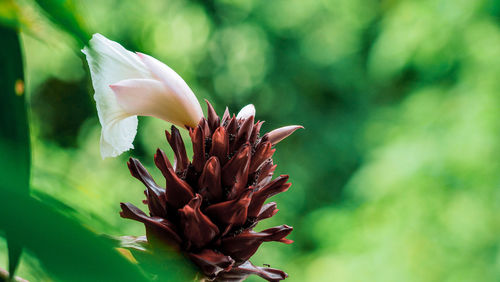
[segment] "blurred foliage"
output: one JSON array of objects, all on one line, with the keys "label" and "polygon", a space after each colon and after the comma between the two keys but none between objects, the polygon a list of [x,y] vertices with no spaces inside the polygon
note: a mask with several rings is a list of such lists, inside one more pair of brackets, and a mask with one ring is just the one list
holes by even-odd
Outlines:
[{"label": "blurred foliage", "polygon": [[50,19],[62,29],[66,31],[72,35],[74,39],[78,41],[80,45],[84,46],[90,38],[89,34],[86,31],[83,24],[83,20],[80,14],[76,11],[75,2],[71,0],[35,0],[39,7],[45,12],[47,17]]},{"label": "blurred foliage", "polygon": [[[2,91],[2,101],[0,111],[0,123],[2,129],[0,135],[0,154],[5,159],[0,165],[0,171],[6,176],[12,177],[3,177],[3,189],[9,189],[17,195],[21,195],[25,196],[29,194],[30,182],[30,170],[31,166],[29,129],[28,122],[26,105],[24,95],[25,94],[23,64],[19,36],[15,30],[0,26],[0,36],[3,40],[0,55],[0,76],[2,80],[0,83],[0,88]],[[22,252],[22,245],[14,234],[15,230],[6,228],[2,228],[5,232],[8,239],[8,256],[9,262],[8,271],[13,278],[19,262]],[[0,203],[0,205],[5,205],[5,203]],[[5,201],[8,198],[3,197]]]},{"label": "blurred foliage", "polygon": [[[46,80],[34,93],[31,106],[32,105],[35,115],[42,121],[39,125],[40,135],[41,138],[53,140],[57,144],[63,147],[73,147],[77,146],[77,138],[79,129],[82,123],[87,119],[93,116],[95,105],[88,96],[88,90],[85,81],[66,81],[53,77]],[[73,105],[68,108],[67,105]]]},{"label": "blurred foliage", "polygon": [[[30,121],[33,151],[33,189],[32,196],[99,234],[124,235],[143,235],[141,225],[119,218],[119,202],[130,201],[140,206],[143,186],[129,176],[125,161],[130,156],[139,157],[156,177],[152,157],[156,147],[167,148],[162,131],[170,125],[151,118],[141,118],[134,150],[116,159],[101,160],[98,150],[100,129],[91,97],[92,89],[80,51],[81,43],[88,34],[99,32],[131,49],[151,54],[175,69],[187,81],[200,100],[208,98],[221,113],[226,105],[235,113],[248,102],[256,105],[258,119],[265,120],[264,132],[286,124],[302,124],[307,128],[279,144],[276,154],[277,173],[291,174],[292,190],[276,197],[280,211],[274,218],[262,223],[259,228],[286,223],[295,227],[292,245],[265,244],[253,260],[256,265],[267,263],[287,271],[293,281],[498,281],[500,274],[500,106],[500,2],[492,0],[383,0],[279,0],[143,1],[138,8],[136,1],[0,1],[0,23],[10,26],[12,22],[19,23],[26,62],[27,87],[32,113]],[[35,257],[23,256],[19,271],[20,276],[36,281],[48,275]],[[56,5],[72,4],[62,10],[49,8],[40,2]]]}]

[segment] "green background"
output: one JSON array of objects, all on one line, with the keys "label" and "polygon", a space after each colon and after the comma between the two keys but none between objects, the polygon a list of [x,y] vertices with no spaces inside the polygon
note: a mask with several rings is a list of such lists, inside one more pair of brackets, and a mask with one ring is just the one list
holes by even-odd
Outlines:
[{"label": "green background", "polygon": [[[286,271],[294,281],[500,281],[500,2],[491,0],[382,0],[314,0],[127,1],[1,0],[0,5],[0,24],[11,30],[19,29],[23,55],[31,144],[31,198],[7,194],[2,200],[8,202],[12,213],[2,215],[15,230],[24,230],[26,251],[22,255],[17,275],[33,281],[70,280],[72,262],[92,268],[91,251],[100,250],[115,263],[103,277],[112,277],[115,269],[135,268],[93,234],[124,235],[143,235],[142,224],[119,218],[119,202],[131,202],[142,207],[143,185],[130,176],[125,161],[131,156],[138,157],[158,180],[161,176],[152,161],[157,146],[171,154],[162,131],[171,125],[153,118],[140,118],[135,149],[117,158],[102,160],[99,151],[100,126],[97,117],[87,65],[80,50],[92,34],[98,32],[132,50],[150,54],[169,65],[183,77],[200,100],[209,99],[220,114],[227,105],[233,113],[250,102],[256,106],[258,120],[265,120],[263,132],[292,123],[306,127],[276,146],[277,175],[289,173],[293,188],[274,198],[280,210],[273,218],[259,224],[257,230],[280,224],[292,225],[294,244],[265,243],[251,260],[257,265],[267,264]],[[40,203],[51,212],[55,212],[75,232],[68,238],[51,219],[51,215],[35,214]],[[69,257],[26,243],[31,235],[34,242],[67,246]],[[0,240],[0,267],[7,269],[6,224]],[[15,183],[16,175],[2,170],[0,176],[4,185]],[[23,122],[12,113],[10,123]],[[9,46],[6,37],[0,37],[0,45]],[[37,227],[26,227],[26,222],[37,221]],[[6,73],[14,70],[3,64],[0,68]],[[97,248],[92,238],[103,244]],[[12,95],[2,89],[2,95]]]}]

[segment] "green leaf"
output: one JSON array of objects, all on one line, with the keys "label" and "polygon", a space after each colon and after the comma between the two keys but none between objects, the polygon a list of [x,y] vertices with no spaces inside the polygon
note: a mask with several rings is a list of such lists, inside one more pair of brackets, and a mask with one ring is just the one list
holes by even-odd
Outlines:
[{"label": "green leaf", "polygon": [[4,0],[0,1],[0,24],[3,25],[11,27],[17,29],[21,24],[21,20],[19,16],[19,7],[15,1],[11,0]]},{"label": "green leaf", "polygon": [[18,266],[19,265],[22,252],[23,248],[22,244],[19,243],[17,239],[13,236],[11,232],[7,232],[8,252],[8,258],[9,262],[8,269],[10,278],[11,277],[15,277],[15,273]]},{"label": "green leaf", "polygon": [[79,225],[73,220],[62,215],[45,204],[29,196],[20,194],[2,185],[0,191],[0,227],[10,232],[22,245],[39,259],[47,270],[62,281],[144,281],[148,280],[136,265],[131,263],[117,251],[113,248],[113,244],[107,239],[101,237]]},{"label": "green leaf", "polygon": [[[3,184],[7,187],[12,187],[18,194],[29,195],[30,175],[30,154],[29,131],[25,101],[24,96],[24,81],[22,57],[18,35],[15,30],[0,26],[0,38],[2,38],[2,47],[0,51],[0,88],[2,101],[0,105],[0,139],[0,154],[3,160],[0,163],[0,170]],[[22,246],[18,243],[17,238],[7,231],[9,265],[9,273],[13,276],[19,263],[22,250]]]},{"label": "green leaf", "polygon": [[2,48],[0,48],[0,87],[2,101],[0,105],[0,140],[2,143],[0,150],[3,160],[0,164],[0,171],[4,177],[1,183],[8,187],[14,187],[20,193],[27,194],[29,190],[30,162],[30,153],[29,132],[24,94],[24,84],[23,63],[18,35],[15,30],[0,26],[0,38],[2,38]]},{"label": "green leaf", "polygon": [[[19,37],[15,30],[0,26],[0,34],[3,44],[0,50],[0,85],[2,102],[0,104],[0,153],[1,159],[0,166],[0,230],[4,230],[8,240],[9,252],[9,272],[13,277],[23,247],[38,258],[47,271],[62,281],[149,281],[138,265],[132,263],[116,250],[114,242],[104,238],[86,229],[73,220],[63,215],[47,205],[29,195],[30,163],[30,152],[29,133],[26,108],[24,97],[23,68]],[[186,280],[181,278],[192,277],[189,264],[181,258],[164,256],[141,267],[156,266],[152,269],[148,269],[154,277],[164,280]]]},{"label": "green leaf", "polygon": [[83,21],[76,11],[74,1],[70,0],[36,0],[36,3],[45,11],[49,18],[61,28],[66,31],[72,36],[79,42],[80,46],[84,46],[88,41],[90,37],[88,33],[84,27]]},{"label": "green leaf", "polygon": [[107,236],[106,238],[110,240],[114,245],[123,249],[129,252],[129,259],[137,261],[140,267],[147,273],[158,278],[159,281],[187,281],[192,280],[197,275],[196,271],[197,267],[185,257],[173,249],[166,246],[163,248],[156,247],[155,250],[148,242],[146,236],[123,236],[119,237]]}]

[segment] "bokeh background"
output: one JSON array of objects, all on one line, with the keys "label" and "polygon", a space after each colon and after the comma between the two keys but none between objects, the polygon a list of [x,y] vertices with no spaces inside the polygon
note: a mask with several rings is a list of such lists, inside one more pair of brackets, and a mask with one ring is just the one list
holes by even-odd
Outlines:
[{"label": "bokeh background", "polygon": [[[125,1],[121,0],[55,1],[1,0],[0,23],[10,28],[20,27],[32,148],[31,196],[96,234],[123,235],[143,235],[143,225],[119,217],[119,202],[131,202],[139,206],[143,196],[143,185],[130,176],[125,161],[131,156],[138,157],[155,176],[160,176],[152,161],[157,146],[169,152],[163,131],[171,125],[153,118],[141,118],[134,149],[115,159],[102,160],[99,153],[99,127],[87,65],[80,50],[90,34],[98,32],[132,50],[151,54],[176,70],[188,83],[201,101],[209,99],[220,114],[227,104],[233,113],[250,102],[257,107],[257,119],[265,120],[263,131],[290,124],[300,124],[306,127],[278,145],[275,160],[278,174],[290,174],[293,185],[289,191],[275,197],[280,212],[273,218],[261,223],[257,229],[283,224],[293,225],[293,244],[265,243],[252,260],[256,265],[268,264],[285,270],[293,281],[500,281],[500,2],[493,0],[310,0]],[[23,254],[17,275],[33,281],[58,281],[43,261],[29,250]],[[46,231],[32,236],[54,236],[55,240],[71,240]],[[0,237],[0,254],[7,254],[5,240]],[[0,255],[0,267],[7,268],[7,255]],[[78,238],[74,238],[75,248],[79,248]],[[261,281],[257,276],[247,281]]]}]

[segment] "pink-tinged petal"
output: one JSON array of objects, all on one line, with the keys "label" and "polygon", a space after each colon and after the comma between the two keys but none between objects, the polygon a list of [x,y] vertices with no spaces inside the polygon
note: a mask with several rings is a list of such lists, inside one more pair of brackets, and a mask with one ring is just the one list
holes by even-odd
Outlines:
[{"label": "pink-tinged petal", "polygon": [[137,130],[137,117],[123,110],[119,105],[113,92],[109,87],[109,85],[125,79],[138,78],[152,78],[151,74],[144,64],[135,53],[128,51],[119,44],[110,40],[99,34],[94,34],[89,43],[90,47],[85,47],[82,51],[86,56],[90,71],[93,86],[95,93],[94,97],[96,104],[99,120],[102,126],[101,137],[101,154],[103,158],[116,156],[134,147],[132,143],[135,137]]},{"label": "pink-tinged petal", "polygon": [[216,276],[221,272],[230,270],[234,263],[234,261],[232,258],[221,253],[219,253],[209,249],[205,249],[198,253],[188,253],[188,257],[197,265],[199,266],[204,274],[210,278],[214,278]]},{"label": "pink-tinged petal", "polygon": [[165,87],[163,83],[157,80],[151,79],[129,79],[120,81],[110,86],[116,96],[118,104],[129,114],[134,115],[153,116],[183,127],[186,125],[191,125],[190,117],[185,111],[181,100]]},{"label": "pink-tinged petal", "polygon": [[268,141],[272,143],[272,145],[274,145],[281,141],[292,134],[292,133],[298,129],[304,128],[303,126],[297,125],[290,125],[292,126],[287,126],[279,128],[267,133],[263,136],[262,141]]},{"label": "pink-tinged petal", "polygon": [[184,233],[185,238],[188,240],[189,246],[193,246],[199,249],[203,247],[215,238],[219,234],[219,230],[217,226],[200,210],[202,199],[201,195],[197,194],[190,202],[181,209],[178,210],[180,218],[180,222]]},{"label": "pink-tinged petal", "polygon": [[[176,72],[166,65],[158,60],[148,55],[140,53],[136,53],[155,78],[162,82],[167,90],[169,96],[171,96],[171,100],[175,99],[180,108],[176,110],[182,113],[182,119],[179,115],[174,119],[181,119],[183,124],[176,124],[183,127],[185,125],[194,128],[203,116],[201,107],[195,95],[186,83]],[[169,110],[165,109],[165,115],[170,115]]]},{"label": "pink-tinged petal", "polygon": [[250,261],[246,261],[238,266],[233,268],[229,271],[221,274],[218,278],[221,281],[243,281],[248,275],[255,274],[269,281],[278,281],[283,280],[289,276],[286,273],[278,269],[271,268],[267,267],[260,267],[253,265]]},{"label": "pink-tinged petal", "polygon": [[238,113],[236,118],[239,119],[246,119],[252,116],[255,116],[256,111],[254,106],[253,104],[249,104],[242,108],[239,113]]}]

